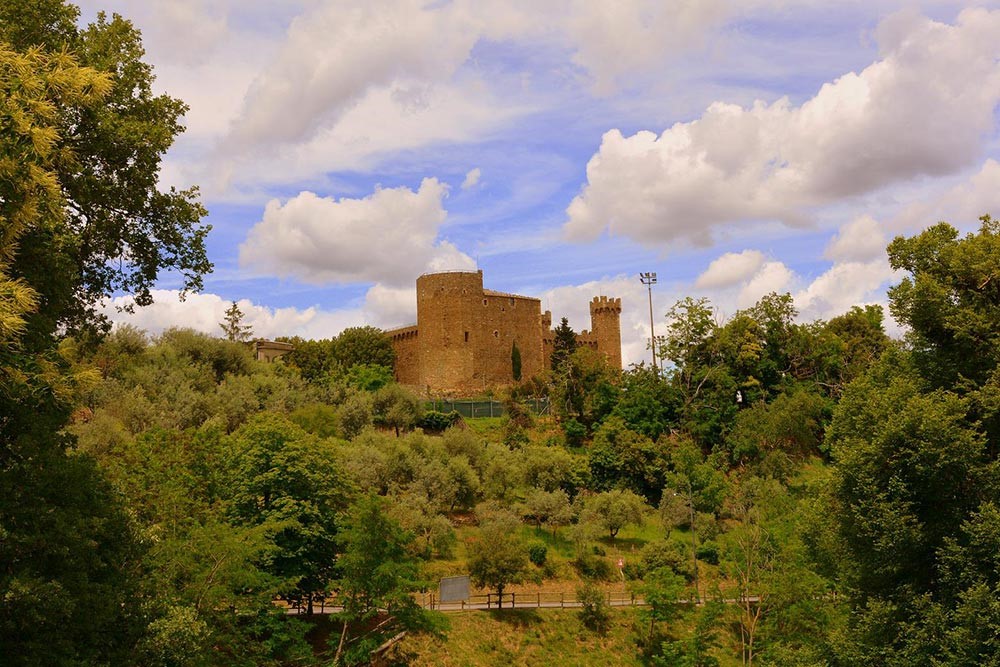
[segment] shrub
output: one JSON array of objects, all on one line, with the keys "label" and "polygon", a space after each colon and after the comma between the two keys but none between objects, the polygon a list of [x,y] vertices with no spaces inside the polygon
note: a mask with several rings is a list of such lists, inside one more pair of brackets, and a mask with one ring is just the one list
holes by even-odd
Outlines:
[{"label": "shrub", "polygon": [[713,541],[708,541],[699,545],[695,552],[698,559],[709,564],[718,565],[720,553],[719,545]]},{"label": "shrub", "polygon": [[547,548],[545,544],[539,543],[535,543],[529,546],[529,560],[535,565],[541,567],[546,563],[547,557]]},{"label": "shrub", "polygon": [[570,447],[581,447],[587,434],[587,427],[575,419],[571,418],[564,421],[562,425],[565,436],[566,445]]},{"label": "shrub", "polygon": [[644,546],[641,552],[641,562],[642,578],[647,573],[665,567],[676,573],[688,575],[691,569],[690,558],[690,549],[685,553],[681,545],[674,541],[661,541],[651,543]]},{"label": "shrub", "polygon": [[453,411],[446,413],[432,410],[424,413],[416,425],[426,431],[432,431],[436,432],[443,431],[454,425],[461,419],[461,415],[457,411]]},{"label": "shrub", "polygon": [[582,605],[579,617],[583,625],[590,630],[602,634],[606,632],[610,624],[611,617],[609,607],[603,592],[593,582],[588,582],[577,589],[577,599]]},{"label": "shrub", "polygon": [[595,580],[608,581],[612,579],[612,568],[609,562],[605,559],[592,554],[582,553],[573,560],[573,565],[581,576],[587,579]]}]

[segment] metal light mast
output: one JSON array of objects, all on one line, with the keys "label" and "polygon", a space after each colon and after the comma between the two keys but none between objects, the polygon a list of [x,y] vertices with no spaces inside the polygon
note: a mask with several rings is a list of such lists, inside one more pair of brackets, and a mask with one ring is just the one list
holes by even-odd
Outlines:
[{"label": "metal light mast", "polygon": [[650,319],[651,336],[652,366],[655,373],[657,370],[654,325],[653,314],[651,288],[657,281],[657,274],[654,272],[643,272],[639,274],[642,283],[648,287]]}]

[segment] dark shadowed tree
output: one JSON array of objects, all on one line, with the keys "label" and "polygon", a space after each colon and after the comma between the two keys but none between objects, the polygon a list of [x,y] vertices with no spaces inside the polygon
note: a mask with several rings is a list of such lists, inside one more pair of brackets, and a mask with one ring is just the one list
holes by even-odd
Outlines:
[{"label": "dark shadowed tree", "polygon": [[575,333],[568,323],[568,318],[563,317],[559,325],[554,330],[553,348],[550,358],[550,368],[554,371],[558,370],[564,362],[577,347],[577,341]]},{"label": "dark shadowed tree", "polygon": [[511,357],[512,377],[515,382],[519,382],[522,377],[522,359],[520,350],[515,342],[512,344]]}]

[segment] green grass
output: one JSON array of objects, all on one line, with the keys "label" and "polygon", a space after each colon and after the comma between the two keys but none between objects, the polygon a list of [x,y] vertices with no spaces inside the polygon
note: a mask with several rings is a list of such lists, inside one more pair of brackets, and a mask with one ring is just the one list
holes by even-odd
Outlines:
[{"label": "green grass", "polygon": [[470,612],[449,615],[450,628],[445,639],[422,636],[408,637],[401,648],[410,655],[412,665],[466,666],[471,665],[574,665],[587,666],[610,665],[641,665],[631,628],[636,620],[636,610],[616,610],[612,616],[612,626],[605,636],[598,635],[581,626],[577,610],[533,610],[527,609],[486,612]]}]

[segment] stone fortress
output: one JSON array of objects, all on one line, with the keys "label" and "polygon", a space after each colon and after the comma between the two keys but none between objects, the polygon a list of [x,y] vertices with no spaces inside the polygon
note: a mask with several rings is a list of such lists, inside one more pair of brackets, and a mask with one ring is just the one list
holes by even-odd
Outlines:
[{"label": "stone fortress", "polygon": [[[397,381],[428,395],[471,396],[490,388],[513,384],[512,348],[516,344],[521,356],[521,379],[529,379],[548,367],[554,339],[551,311],[541,312],[541,299],[483,289],[483,272],[458,271],[424,274],[417,279],[417,324],[386,331],[396,354],[395,376]],[[620,299],[597,296],[590,302],[591,330],[577,334],[578,344],[592,348],[603,354],[614,368],[621,368]]]}]

